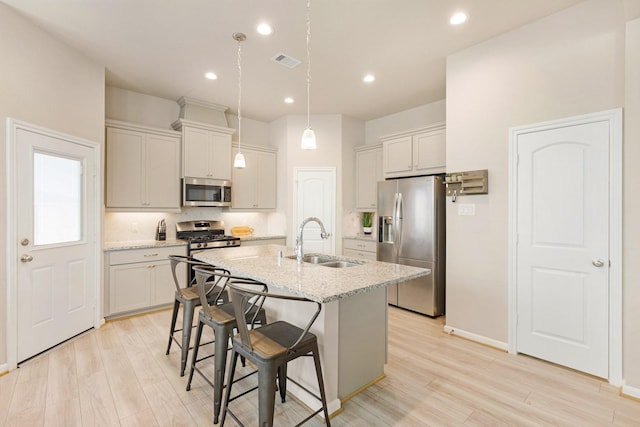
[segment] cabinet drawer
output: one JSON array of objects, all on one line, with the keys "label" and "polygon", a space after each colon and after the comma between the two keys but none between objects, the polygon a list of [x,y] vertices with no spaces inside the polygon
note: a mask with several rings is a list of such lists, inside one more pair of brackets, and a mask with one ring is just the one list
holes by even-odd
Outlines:
[{"label": "cabinet drawer", "polygon": [[369,241],[365,241],[356,239],[343,239],[343,248],[346,249],[358,251],[373,252],[375,255],[376,249],[376,242],[373,240]]},{"label": "cabinet drawer", "polygon": [[376,252],[360,251],[349,249],[343,249],[343,256],[358,258],[375,261],[376,259]]},{"label": "cabinet drawer", "polygon": [[149,262],[167,259],[169,255],[186,255],[186,246],[175,246],[173,247],[162,247],[114,251],[109,254],[109,265],[127,264],[132,263],[145,262]]}]

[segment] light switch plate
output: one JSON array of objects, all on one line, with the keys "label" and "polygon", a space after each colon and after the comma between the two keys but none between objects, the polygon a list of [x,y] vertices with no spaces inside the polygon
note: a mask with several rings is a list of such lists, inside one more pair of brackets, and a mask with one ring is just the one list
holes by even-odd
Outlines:
[{"label": "light switch plate", "polygon": [[458,215],[475,216],[475,204],[459,204],[458,207]]}]

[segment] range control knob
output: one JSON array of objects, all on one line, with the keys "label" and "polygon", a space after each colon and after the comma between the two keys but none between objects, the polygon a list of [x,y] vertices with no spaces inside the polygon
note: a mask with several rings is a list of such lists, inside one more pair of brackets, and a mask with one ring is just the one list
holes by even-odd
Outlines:
[{"label": "range control knob", "polygon": [[197,248],[199,248],[203,245],[201,243],[197,243]]},{"label": "range control knob", "polygon": [[206,243],[207,242],[203,243],[203,247],[205,247],[205,248],[209,245]]}]

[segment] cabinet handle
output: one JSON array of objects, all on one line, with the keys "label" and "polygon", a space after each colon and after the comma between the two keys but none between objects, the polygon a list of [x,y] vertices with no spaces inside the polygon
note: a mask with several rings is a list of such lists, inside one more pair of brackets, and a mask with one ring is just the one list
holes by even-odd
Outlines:
[{"label": "cabinet handle", "polygon": [[154,253],[150,254],[144,254],[144,257],[154,257],[159,255],[159,253]]}]

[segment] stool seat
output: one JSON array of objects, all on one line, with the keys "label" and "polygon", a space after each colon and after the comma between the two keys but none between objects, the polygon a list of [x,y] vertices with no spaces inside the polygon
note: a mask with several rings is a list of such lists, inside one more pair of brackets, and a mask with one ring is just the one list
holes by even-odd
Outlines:
[{"label": "stool seat", "polygon": [[[287,358],[285,355],[289,349],[303,333],[303,329],[289,323],[282,321],[277,321],[249,331],[249,336],[253,347],[254,357],[262,361],[265,361],[281,357]],[[318,339],[313,333],[306,332],[298,344],[299,347],[305,347]]]}]

